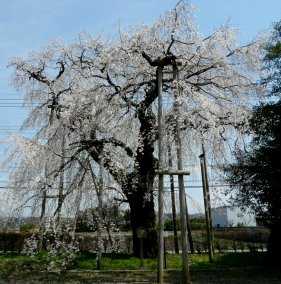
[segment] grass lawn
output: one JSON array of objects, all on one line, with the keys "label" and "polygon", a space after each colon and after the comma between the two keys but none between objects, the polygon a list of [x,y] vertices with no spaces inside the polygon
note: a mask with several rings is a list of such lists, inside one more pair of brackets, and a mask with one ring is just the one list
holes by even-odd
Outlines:
[{"label": "grass lawn", "polygon": [[[95,271],[96,267],[96,258],[94,254],[82,254],[77,258],[68,271],[61,273],[44,272],[49,259],[43,254],[33,257],[14,255],[0,255],[0,284],[5,283],[52,283],[54,284],[61,283],[133,283],[136,281],[139,283],[155,283],[156,277],[157,259],[144,259],[142,268],[140,259],[127,255],[108,255],[102,257],[101,268],[99,272]],[[223,283],[221,284],[243,283],[247,284],[258,283],[270,284],[281,283],[281,272],[271,269],[265,265],[265,253],[229,253],[227,254],[217,254],[214,259],[213,263],[209,263],[208,255],[191,255],[190,258],[192,279],[194,284],[208,283],[212,284]],[[166,283],[181,283],[180,279],[180,274],[181,260],[180,256],[167,254],[167,269],[165,273],[165,277]]]},{"label": "grass lawn", "polygon": [[[212,263],[209,262],[208,254],[198,254],[190,255],[190,259],[191,269],[205,269],[222,268],[237,267],[262,266],[265,262],[265,253],[257,253],[238,253],[216,254]],[[140,269],[153,270],[157,270],[157,259],[144,259],[142,264],[141,259],[125,254],[113,254],[111,255],[103,255],[101,262],[101,270],[136,270]],[[0,255],[0,272],[14,270],[18,268],[22,270],[26,268],[31,270],[42,269],[44,265],[47,265],[50,260],[43,254],[31,257],[29,256],[24,256],[13,254],[7,254],[5,255]],[[78,256],[70,268],[70,269],[87,270],[96,270],[96,254],[85,253]],[[181,269],[181,256],[173,254],[166,254],[166,269]]]},{"label": "grass lawn", "polygon": [[[230,253],[226,254],[216,254],[212,263],[209,262],[208,254],[197,255],[199,254],[190,255],[190,259],[191,269],[205,269],[222,268],[233,267],[256,266],[262,265],[264,261],[265,255],[262,253]],[[157,270],[157,259],[143,259],[143,266],[141,266],[141,259],[127,255],[113,255],[111,256],[103,256],[101,263],[101,270],[107,270],[138,269]],[[77,258],[76,263],[76,268],[81,269],[96,269],[96,260],[94,254],[84,254]],[[166,269],[181,269],[181,255],[167,254],[166,259]]]}]

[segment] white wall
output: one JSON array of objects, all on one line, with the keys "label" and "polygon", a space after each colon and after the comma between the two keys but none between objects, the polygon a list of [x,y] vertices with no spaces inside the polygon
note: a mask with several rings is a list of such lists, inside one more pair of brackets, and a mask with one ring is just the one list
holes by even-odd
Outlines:
[{"label": "white wall", "polygon": [[250,227],[251,226],[256,226],[256,222],[255,215],[249,210],[242,211],[240,208],[236,207],[228,207],[227,210],[228,221],[228,225],[229,227],[241,225]]},{"label": "white wall", "polygon": [[217,208],[213,208],[211,212],[212,218],[213,227],[226,227],[228,226],[227,219],[227,208],[225,207],[221,207]]},{"label": "white wall", "polygon": [[212,217],[213,227],[235,227],[241,225],[248,227],[255,226],[256,226],[256,221],[255,216],[250,210],[242,211],[240,208],[236,207],[228,207],[224,206],[226,207],[213,208],[212,211]]}]

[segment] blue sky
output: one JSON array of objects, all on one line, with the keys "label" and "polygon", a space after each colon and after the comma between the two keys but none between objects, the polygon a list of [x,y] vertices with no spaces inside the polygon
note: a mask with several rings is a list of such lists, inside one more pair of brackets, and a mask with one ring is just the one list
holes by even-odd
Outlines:
[{"label": "blue sky", "polygon": [[[74,40],[80,32],[87,32],[93,34],[101,34],[107,36],[113,36],[118,30],[119,24],[122,28],[143,23],[149,24],[165,11],[174,7],[178,0],[105,0],[101,1],[91,0],[11,0],[1,1],[0,20],[0,136],[1,141],[13,129],[20,125],[25,116],[25,110],[14,103],[22,101],[6,99],[20,99],[22,94],[16,92],[9,84],[11,70],[6,68],[10,57],[24,55],[33,50],[37,50],[46,45],[50,40],[60,38],[66,41]],[[240,30],[239,35],[240,40],[244,43],[249,41],[255,37],[257,33],[266,31],[272,27],[272,22],[281,19],[281,0],[194,0],[190,2],[197,7],[195,15],[200,31],[204,34],[210,33],[217,27],[227,22]],[[6,178],[0,171],[0,181]],[[1,151],[4,145],[0,146]]]},{"label": "blue sky", "polygon": [[[101,1],[89,0],[12,0],[8,1],[2,1],[0,13],[0,98],[11,98],[15,91],[8,83],[11,71],[6,68],[9,58],[26,54],[32,50],[37,50],[45,45],[52,39],[61,38],[66,41],[70,41],[76,38],[78,33],[83,31],[95,34],[100,34],[111,36],[117,31],[119,24],[125,28],[129,26],[144,23],[150,23],[165,11],[174,7],[178,0],[105,0]],[[228,21],[233,26],[238,28],[241,41],[246,42],[254,38],[257,33],[266,30],[271,27],[272,22],[277,21],[281,15],[281,0],[194,0],[190,2],[197,7],[195,16],[202,33],[207,34],[220,25]],[[22,118],[22,111],[12,109],[8,112],[1,109],[0,120],[0,127],[4,124],[18,124]]]}]

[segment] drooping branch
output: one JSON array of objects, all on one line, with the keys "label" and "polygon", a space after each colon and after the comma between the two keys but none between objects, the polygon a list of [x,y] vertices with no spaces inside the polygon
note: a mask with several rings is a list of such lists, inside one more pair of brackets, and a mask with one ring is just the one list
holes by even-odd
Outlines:
[{"label": "drooping branch", "polygon": [[60,69],[58,74],[55,79],[58,80],[63,74],[65,70],[65,66],[63,61],[58,61],[60,62],[56,63],[60,65]]},{"label": "drooping branch", "polygon": [[129,157],[133,157],[134,153],[133,153],[132,149],[123,142],[113,137],[109,138],[94,139],[88,140],[81,140],[78,142],[72,144],[76,144],[78,143],[82,145],[83,145],[84,149],[95,147],[98,150],[96,151],[102,152],[103,149],[105,144],[110,144],[114,146],[122,148],[126,153]]},{"label": "drooping branch", "polygon": [[111,175],[124,189],[127,185],[126,183],[127,179],[126,171],[115,163],[111,156],[109,152],[105,150],[105,145],[110,144],[116,147],[119,147],[124,150],[129,157],[133,157],[133,151],[121,141],[117,139],[113,138],[102,138],[100,139],[82,140],[78,142],[72,143],[72,145],[76,144],[77,145],[81,145],[80,148],[87,151],[91,156],[94,161],[99,164],[102,164],[104,168],[106,168]]},{"label": "drooping branch", "polygon": [[29,79],[34,79],[49,86],[51,85],[51,81],[46,78],[47,77],[42,74],[42,73],[44,69],[44,66],[43,68],[37,71],[38,72],[28,70],[24,70],[29,74]]}]

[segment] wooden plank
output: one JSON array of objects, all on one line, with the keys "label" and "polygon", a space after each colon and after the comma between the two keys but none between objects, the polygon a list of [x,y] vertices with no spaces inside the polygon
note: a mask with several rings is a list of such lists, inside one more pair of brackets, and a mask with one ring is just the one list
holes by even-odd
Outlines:
[{"label": "wooden plank", "polygon": [[156,173],[160,175],[183,175],[181,176],[186,175],[190,175],[190,172],[185,170],[178,170],[168,169],[165,169],[161,170],[156,170]]}]

